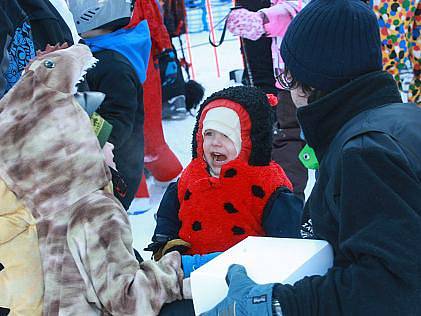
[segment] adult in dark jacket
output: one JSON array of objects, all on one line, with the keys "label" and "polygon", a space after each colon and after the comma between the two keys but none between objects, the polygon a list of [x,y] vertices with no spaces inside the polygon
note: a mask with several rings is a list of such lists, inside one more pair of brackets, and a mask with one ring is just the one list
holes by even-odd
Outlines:
[{"label": "adult in dark jacket", "polygon": [[[131,4],[124,0],[99,2],[95,0],[89,1],[81,1],[71,0],[69,4],[69,8],[73,14],[77,28],[96,57],[99,61],[94,69],[87,74],[87,80],[90,90],[102,92],[107,96],[97,112],[113,126],[109,140],[114,146],[114,160],[118,170],[127,186],[126,193],[115,191],[115,195],[127,210],[135,195],[142,176],[144,155],[143,130],[144,114],[142,85],[146,77],[146,69],[151,46],[149,31],[146,21],[141,22],[135,27],[127,30],[121,28],[129,23],[131,14]],[[86,10],[95,6],[101,8],[100,12],[92,17]]]},{"label": "adult in dark jacket", "polygon": [[[421,309],[421,161],[421,110],[414,104],[402,104],[398,89],[391,76],[382,71],[380,40],[376,17],[363,1],[357,0],[313,0],[294,19],[287,32],[281,47],[281,53],[288,70],[284,77],[285,85],[291,89],[294,102],[299,108],[298,117],[307,141],[314,149],[320,164],[319,178],[305,207],[312,222],[314,237],[329,241],[334,250],[334,266],[323,276],[306,277],[292,285],[272,284],[258,285],[248,278],[244,268],[237,265],[230,267],[227,278],[230,288],[228,297],[205,315],[215,315],[224,311],[229,315],[234,311],[239,315],[421,315]],[[267,297],[252,305],[253,297]]]}]

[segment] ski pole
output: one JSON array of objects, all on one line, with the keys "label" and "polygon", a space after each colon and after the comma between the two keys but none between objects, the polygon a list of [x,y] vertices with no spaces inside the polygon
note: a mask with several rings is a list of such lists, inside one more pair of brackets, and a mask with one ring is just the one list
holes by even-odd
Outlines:
[{"label": "ski pole", "polygon": [[244,42],[243,38],[240,37],[240,41],[243,53],[244,60],[245,66],[246,70],[247,68],[247,73],[249,81],[249,85],[252,87],[254,87],[254,82],[252,74],[251,69],[247,55],[246,48],[244,44]]},{"label": "ski pole", "polygon": [[[210,28],[211,30],[212,40],[215,44],[215,32],[213,23],[213,19],[212,15],[211,6],[210,0],[206,0],[206,6],[208,13]],[[213,47],[213,49],[215,60],[217,73],[217,77],[220,78],[220,71],[218,57],[217,51],[216,47]]]},{"label": "ski pole", "polygon": [[179,44],[181,49],[182,57],[182,58],[184,62],[184,67],[186,71],[188,79],[189,81],[190,79],[190,64],[186,61],[184,49],[182,39],[181,41],[181,36],[178,36]]}]

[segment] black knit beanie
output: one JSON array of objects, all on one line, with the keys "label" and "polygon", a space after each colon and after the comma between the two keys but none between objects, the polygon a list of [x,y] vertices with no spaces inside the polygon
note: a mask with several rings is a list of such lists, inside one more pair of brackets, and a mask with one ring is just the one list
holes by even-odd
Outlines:
[{"label": "black knit beanie", "polygon": [[283,39],[281,47],[281,55],[286,66],[294,79],[302,83],[322,91],[327,92],[334,90],[360,75],[382,69],[381,45],[378,25],[376,17],[367,4],[360,0],[312,0],[292,21]]}]

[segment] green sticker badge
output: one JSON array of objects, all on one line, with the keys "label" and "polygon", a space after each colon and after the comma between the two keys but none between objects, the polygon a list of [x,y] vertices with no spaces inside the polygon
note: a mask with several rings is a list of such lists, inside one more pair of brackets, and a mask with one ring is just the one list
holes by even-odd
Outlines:
[{"label": "green sticker badge", "polygon": [[317,159],[316,155],[314,151],[310,146],[306,145],[305,145],[303,149],[300,152],[298,157],[302,164],[308,169],[315,169],[315,170],[319,168],[319,163]]}]

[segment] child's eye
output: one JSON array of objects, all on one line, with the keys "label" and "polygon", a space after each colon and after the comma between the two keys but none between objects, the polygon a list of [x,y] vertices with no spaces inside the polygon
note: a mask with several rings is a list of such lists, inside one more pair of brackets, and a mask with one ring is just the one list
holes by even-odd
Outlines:
[{"label": "child's eye", "polygon": [[204,136],[212,136],[213,132],[212,134],[212,131],[207,130],[206,132],[205,130]]}]

